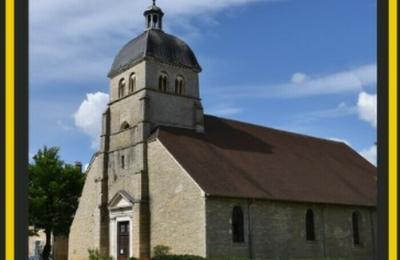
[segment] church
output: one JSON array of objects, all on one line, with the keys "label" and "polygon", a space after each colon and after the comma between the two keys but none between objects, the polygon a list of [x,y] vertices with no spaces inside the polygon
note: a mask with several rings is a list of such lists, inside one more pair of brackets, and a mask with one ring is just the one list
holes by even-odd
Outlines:
[{"label": "church", "polygon": [[127,260],[131,257],[150,260],[155,246],[169,246],[171,254],[190,254],[209,258],[218,257],[249,259],[278,259],[340,257],[354,259],[373,259],[376,251],[376,220],[377,174],[375,167],[344,143],[304,135],[204,114],[199,91],[199,75],[202,69],[190,47],[183,41],[163,31],[163,10],[154,3],[144,11],[146,28],[143,33],[127,43],[117,54],[108,75],[110,82],[110,98],[107,110],[103,114],[100,150],[94,154],[87,170],[87,177],[69,235],[68,258],[72,260],[88,260],[88,249],[94,249],[116,260]]}]

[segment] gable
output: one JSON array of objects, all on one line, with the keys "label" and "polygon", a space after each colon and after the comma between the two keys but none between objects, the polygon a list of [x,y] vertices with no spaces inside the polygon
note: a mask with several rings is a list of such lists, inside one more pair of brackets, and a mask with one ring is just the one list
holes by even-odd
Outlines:
[{"label": "gable", "polygon": [[150,182],[150,189],[154,189],[156,185],[160,185],[155,190],[163,189],[164,191],[168,190],[173,192],[175,194],[184,193],[188,191],[199,194],[200,195],[204,195],[204,191],[199,185],[180,163],[176,159],[162,143],[158,140],[153,140],[155,141],[149,142],[148,151],[148,167]]},{"label": "gable", "polygon": [[120,190],[122,191],[117,192],[110,201],[108,206],[111,209],[125,208],[132,207],[135,202],[133,198],[126,191]]}]

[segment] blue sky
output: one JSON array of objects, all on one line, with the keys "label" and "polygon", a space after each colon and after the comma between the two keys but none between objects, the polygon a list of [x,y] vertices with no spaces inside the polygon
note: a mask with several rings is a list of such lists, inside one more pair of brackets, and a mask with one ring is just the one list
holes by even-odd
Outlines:
[{"label": "blue sky", "polygon": [[[325,138],[344,141],[374,163],[376,156],[376,34],[376,0],[210,0],[196,1],[174,0],[158,0],[158,4],[165,12],[165,31],[179,36],[191,46],[203,68],[200,78],[202,100],[206,113]],[[62,0],[32,0],[30,4],[30,145],[29,150],[31,155],[44,145],[61,147],[61,157],[68,162],[80,161],[87,164],[96,149],[100,115],[107,101],[108,81],[106,75],[117,52],[126,43],[144,30],[143,10],[151,1]]]}]

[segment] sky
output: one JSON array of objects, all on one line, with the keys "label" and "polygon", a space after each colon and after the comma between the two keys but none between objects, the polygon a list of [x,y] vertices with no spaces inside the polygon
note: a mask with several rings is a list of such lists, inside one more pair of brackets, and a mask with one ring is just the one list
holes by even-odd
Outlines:
[{"label": "sky", "polygon": [[[200,90],[205,113],[346,143],[370,161],[376,163],[376,48],[376,0],[206,0],[198,1],[176,0],[158,0],[157,4],[164,10],[164,31],[177,36],[190,45],[203,69],[200,75]],[[106,76],[117,53],[124,44],[144,31],[143,11],[152,2],[148,0],[62,0],[31,0],[30,5],[30,78],[29,151],[31,157],[44,145],[61,147],[60,157],[68,163],[79,161],[87,165],[98,147],[101,115],[108,102],[109,80]]]}]

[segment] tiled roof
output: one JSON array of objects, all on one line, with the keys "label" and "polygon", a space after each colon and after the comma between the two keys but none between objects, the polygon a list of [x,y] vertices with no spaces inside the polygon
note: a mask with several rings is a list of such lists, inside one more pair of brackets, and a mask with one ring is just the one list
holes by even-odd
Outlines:
[{"label": "tiled roof", "polygon": [[375,167],[344,143],[321,139],[240,122],[205,115],[205,133],[200,133],[190,130],[168,127],[159,127],[156,136],[168,150],[204,191],[209,196],[217,196],[322,203],[370,206],[376,206],[377,184],[377,172]]},{"label": "tiled roof", "polygon": [[161,30],[153,29],[145,31],[140,35],[127,43],[119,52],[115,58],[108,76],[111,77],[129,68],[140,60],[146,57],[151,57],[161,62],[190,68],[201,72],[201,68],[192,50],[186,43],[174,36],[166,33]]}]

